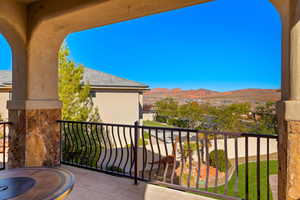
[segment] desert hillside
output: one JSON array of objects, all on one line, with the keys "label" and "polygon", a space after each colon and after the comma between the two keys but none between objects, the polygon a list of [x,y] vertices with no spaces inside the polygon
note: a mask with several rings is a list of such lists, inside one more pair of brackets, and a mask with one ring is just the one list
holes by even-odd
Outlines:
[{"label": "desert hillside", "polygon": [[164,98],[171,97],[175,99],[181,103],[185,103],[191,101],[196,101],[200,103],[209,103],[215,105],[219,105],[226,104],[247,102],[254,103],[258,103],[270,101],[274,102],[279,100],[281,95],[280,90],[268,89],[247,89],[239,90],[224,92],[219,92],[205,89],[191,90],[183,90],[178,88],[174,89],[159,88],[155,88],[145,93],[144,98],[144,104],[152,104]]}]

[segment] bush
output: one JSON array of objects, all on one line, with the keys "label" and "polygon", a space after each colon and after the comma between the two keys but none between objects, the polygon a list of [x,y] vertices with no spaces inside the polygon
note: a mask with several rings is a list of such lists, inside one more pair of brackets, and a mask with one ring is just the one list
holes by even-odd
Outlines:
[{"label": "bush", "polygon": [[155,121],[163,123],[167,123],[168,117],[164,116],[161,116],[157,115],[155,119]]},{"label": "bush", "polygon": [[[228,162],[228,169],[232,168],[231,167],[231,164],[226,156],[225,152],[223,151],[225,150],[215,150],[213,151],[209,154],[210,166],[217,168],[218,166],[219,171],[224,172],[226,171],[226,159]],[[217,161],[216,159],[217,157]]]},{"label": "bush", "polygon": [[144,131],[144,139],[150,139],[150,133],[148,131]]},{"label": "bush", "polygon": [[187,128],[189,127],[189,123],[188,120],[185,120],[172,118],[170,119],[168,119],[168,124],[173,126],[183,128]]}]

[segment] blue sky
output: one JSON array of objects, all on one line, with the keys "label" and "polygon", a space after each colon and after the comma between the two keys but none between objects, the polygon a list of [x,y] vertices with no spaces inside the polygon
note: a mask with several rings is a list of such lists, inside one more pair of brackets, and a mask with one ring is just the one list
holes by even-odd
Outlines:
[{"label": "blue sky", "polygon": [[[89,30],[69,35],[66,40],[71,50],[71,57],[77,62],[89,67],[129,79],[149,84],[152,88],[159,87],[191,89],[203,88],[222,91],[246,88],[280,88],[281,38],[281,26],[278,14],[268,0],[217,0],[212,2],[169,12]],[[4,39],[0,37],[0,69],[9,69],[11,65],[11,54],[8,46]]]}]

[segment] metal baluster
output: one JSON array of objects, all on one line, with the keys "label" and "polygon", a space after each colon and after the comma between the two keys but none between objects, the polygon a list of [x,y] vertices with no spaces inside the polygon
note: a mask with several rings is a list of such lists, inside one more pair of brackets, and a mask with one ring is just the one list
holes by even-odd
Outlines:
[{"label": "metal baluster", "polygon": [[228,147],[227,140],[227,135],[224,135],[224,142],[225,158],[225,169],[226,167],[225,176],[225,181],[224,194],[226,194],[227,196],[228,190],[228,152],[227,145]]},{"label": "metal baluster", "polygon": [[94,136],[93,128],[93,124],[90,124],[90,134],[92,139],[90,140],[92,141],[91,144],[91,152],[92,150],[90,162],[90,167],[96,168],[97,164],[98,163],[94,163],[97,153],[97,147],[96,140]]},{"label": "metal baluster", "polygon": [[88,143],[86,139],[84,131],[83,125],[81,122],[80,127],[81,131],[81,135],[84,141],[84,151],[83,156],[79,159],[81,159],[80,163],[81,164],[83,164],[83,160],[82,159],[86,159],[86,156]]},{"label": "metal baluster", "polygon": [[[117,126],[117,133],[120,145],[121,152],[121,156],[118,166],[118,168],[120,168],[123,160],[123,152],[124,150],[122,142],[120,135],[120,128],[121,127]],[[126,171],[126,170],[124,167],[123,170],[124,174]],[[119,148],[117,146],[117,152]]]},{"label": "metal baluster", "polygon": [[183,153],[184,155],[183,149],[181,135],[181,131],[179,131],[179,143],[181,155],[181,167],[179,179],[179,183],[180,185],[182,184],[182,180],[183,170],[185,166],[185,162],[183,156],[184,156]]},{"label": "metal baluster", "polygon": [[168,152],[167,144],[166,139],[166,134],[165,130],[163,130],[163,134],[164,144],[166,155],[167,157],[169,155]]},{"label": "metal baluster", "polygon": [[115,147],[113,149],[115,150],[115,154],[114,157],[115,157],[113,162],[112,165],[113,169],[115,166],[115,164],[117,160],[118,156],[118,147],[116,146],[118,146],[116,142],[114,134],[116,134],[114,132],[114,128],[116,127],[112,126],[112,136]]},{"label": "metal baluster", "polygon": [[66,126],[67,126],[65,123],[63,124],[65,136],[65,157],[67,162],[71,162],[68,160],[70,159],[68,155],[70,154],[69,150],[70,140],[68,135],[68,131],[66,130]]},{"label": "metal baluster", "polygon": [[109,156],[108,160],[106,164],[106,171],[109,167],[109,166],[112,156],[112,145],[111,144],[109,131],[108,124],[106,127],[107,138],[109,145]]},{"label": "metal baluster", "polygon": [[257,181],[256,179],[257,183],[257,199],[260,200],[260,195],[261,197],[260,192],[260,137],[257,137],[257,166],[256,170],[257,176],[256,175]]},{"label": "metal baluster", "polygon": [[217,136],[218,135],[214,134],[214,141],[215,157],[216,172],[215,187],[214,191],[217,192],[218,180],[219,164],[219,160],[218,156],[219,157],[218,153],[218,149]]},{"label": "metal baluster", "polygon": [[270,173],[270,165],[269,167],[270,162],[269,153],[270,155],[269,142],[269,138],[267,138],[267,200],[271,199],[270,198],[270,187],[269,189],[270,185],[269,179]]},{"label": "metal baluster", "polygon": [[248,136],[245,136],[245,157],[246,161],[244,162],[246,162],[245,169],[245,200],[249,200],[249,164],[248,155],[249,157],[248,152]]},{"label": "metal baluster", "polygon": [[201,173],[201,164],[202,160],[201,159],[200,152],[199,137],[199,132],[196,132],[196,140],[197,154],[198,164],[196,183],[196,188],[199,189],[199,184]]},{"label": "metal baluster", "polygon": [[152,140],[152,136],[151,131],[152,131],[149,127],[148,131],[149,129],[149,138],[151,150],[152,155],[151,168],[150,166],[149,178],[151,181],[152,177],[152,172],[154,164],[155,157],[153,145]]},{"label": "metal baluster", "polygon": [[144,132],[144,128],[142,128],[141,130],[142,140],[143,145],[142,143],[143,149],[143,159],[142,174],[142,178],[144,181],[144,176],[145,170],[147,163],[147,154],[145,142]]},{"label": "metal baluster", "polygon": [[205,189],[207,192],[208,188],[208,183],[209,181],[210,167],[209,155],[209,151],[208,144],[209,146],[208,136],[209,135],[205,134],[205,143],[206,159],[206,174]]},{"label": "metal baluster", "polygon": [[68,131],[69,135],[68,133],[70,139],[71,151],[70,149],[71,153],[70,151],[71,155],[71,161],[73,165],[74,163],[74,157],[75,153],[74,150],[74,146],[75,146],[73,142],[74,142],[73,138],[72,137],[72,133],[70,129],[70,124],[72,123],[68,123]]},{"label": "metal baluster", "polygon": [[76,147],[75,150],[76,148],[75,152],[75,156],[74,154],[76,164],[78,164],[78,155],[77,157],[79,150],[79,148],[78,139],[76,135],[77,135],[75,130],[74,127],[74,123],[72,123],[72,127],[71,125],[72,129],[72,130],[75,140]]},{"label": "metal baluster", "polygon": [[[132,136],[132,127],[129,127],[130,143],[131,141],[130,146],[130,159],[131,159],[129,172],[130,174],[131,177],[132,175],[132,170],[134,166],[135,161],[134,158],[134,154],[135,150],[134,143]],[[128,145],[125,146],[128,147]]]},{"label": "metal baluster", "polygon": [[127,143],[126,131],[126,127],[123,127],[123,133],[126,146],[126,151],[127,151],[125,164],[124,165],[124,169],[126,169],[128,164],[130,151],[129,148],[128,141]]},{"label": "metal baluster", "polygon": [[236,135],[235,140],[235,162],[236,172],[236,176],[234,188],[234,192],[237,196],[238,191],[239,175],[239,169],[238,154],[238,138]]},{"label": "metal baluster", "polygon": [[96,162],[96,168],[98,168],[98,163],[101,157],[102,151],[101,141],[99,135],[98,129],[98,125],[95,125],[97,138],[98,144],[97,146],[99,147],[99,152]]},{"label": "metal baluster", "polygon": [[80,162],[82,155],[83,151],[82,153],[82,148],[83,144],[80,133],[79,128],[78,129],[79,124],[78,123],[74,123],[76,124],[76,130],[73,130],[76,132],[79,139],[78,141],[79,145],[79,150],[78,148],[79,152],[79,155],[77,164],[80,164]]},{"label": "metal baluster", "polygon": [[165,156],[166,160],[164,161],[167,161],[163,164],[165,165],[164,167],[163,182],[167,182],[167,174],[169,166],[169,164],[168,155],[169,157],[168,152],[167,146],[166,139],[165,133],[166,134],[165,130],[163,130],[163,140],[165,149],[165,153],[166,157]]},{"label": "metal baluster", "polygon": [[158,163],[158,167],[157,171],[156,176],[159,177],[160,168],[161,160],[161,152],[159,143],[158,138],[158,131],[156,127],[155,131],[156,139],[156,143],[158,148],[159,158]]},{"label": "metal baluster", "polygon": [[174,134],[172,129],[171,131],[171,137],[172,147],[173,163],[171,175],[171,183],[172,185],[174,181],[174,177],[176,168],[176,152],[177,154],[176,149],[174,142]]},{"label": "metal baluster", "polygon": [[88,124],[85,124],[85,129],[86,135],[88,139],[89,143],[88,141],[89,145],[86,147],[88,147],[87,150],[88,148],[88,152],[87,156],[89,157],[85,158],[86,160],[86,164],[84,165],[88,166],[88,162],[89,164],[92,149],[91,146],[92,148],[91,144],[92,144],[88,128]]},{"label": "metal baluster", "polygon": [[101,168],[102,169],[103,169],[103,165],[107,157],[106,158],[107,154],[107,148],[106,139],[104,135],[104,132],[106,132],[106,130],[104,130],[103,125],[99,126],[101,127],[101,135],[103,139],[103,141],[105,148],[104,146],[105,152],[105,154],[100,166]]},{"label": "metal baluster", "polygon": [[189,163],[189,171],[187,183],[187,186],[190,187],[190,183],[192,170],[192,157],[191,153],[192,155],[190,144],[190,133],[188,130],[187,135],[187,148]]},{"label": "metal baluster", "polygon": [[134,166],[135,170],[134,171],[134,177],[135,179],[134,182],[136,186],[138,183],[138,160],[137,162],[138,156],[138,141],[139,137],[138,130],[138,125],[139,125],[137,121],[135,123],[135,143],[134,147],[135,145],[134,150],[135,148],[134,155],[135,164]]}]

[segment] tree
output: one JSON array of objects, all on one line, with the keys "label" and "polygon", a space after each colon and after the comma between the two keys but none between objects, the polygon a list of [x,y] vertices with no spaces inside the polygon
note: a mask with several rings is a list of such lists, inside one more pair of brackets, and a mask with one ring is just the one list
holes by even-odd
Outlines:
[{"label": "tree", "polygon": [[180,106],[179,107],[178,112],[179,112],[178,114],[180,118],[187,119],[189,122],[189,128],[196,128],[197,125],[198,127],[199,122],[203,120],[203,116],[207,110],[206,105],[200,105],[196,102],[191,102],[189,103],[184,104]]},{"label": "tree", "polygon": [[157,113],[159,116],[163,116],[172,118],[173,117],[177,117],[178,113],[178,102],[176,101],[172,98],[166,98],[156,102],[155,105],[155,109]]},{"label": "tree", "polygon": [[63,104],[62,113],[62,119],[66,120],[77,121],[100,121],[99,109],[95,107],[90,96],[90,85],[83,82],[84,70],[84,65],[78,65],[68,57],[70,52],[65,43],[61,48],[59,52],[59,97]]},{"label": "tree", "polygon": [[248,128],[241,118],[242,115],[248,115],[251,110],[251,107],[249,103],[243,103],[239,104],[232,104],[228,106],[223,106],[214,110],[215,114],[216,118],[215,117],[215,122],[218,126],[219,131],[241,132],[247,131]]},{"label": "tree", "polygon": [[255,114],[258,117],[255,117],[256,125],[255,129],[254,131],[259,133],[272,134],[276,134],[277,132],[277,121],[275,107],[275,103],[273,102],[266,102],[265,104],[258,106],[257,106]]}]

